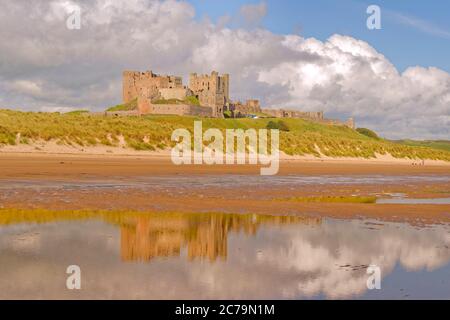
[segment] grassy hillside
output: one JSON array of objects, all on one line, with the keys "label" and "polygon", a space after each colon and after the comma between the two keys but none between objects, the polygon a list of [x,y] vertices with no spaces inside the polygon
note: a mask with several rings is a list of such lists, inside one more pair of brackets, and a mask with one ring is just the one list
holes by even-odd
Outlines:
[{"label": "grassy hillside", "polygon": [[365,128],[356,128],[356,131],[361,134],[373,139],[380,140],[380,137],[373,131],[369,129]]},{"label": "grassy hillside", "polygon": [[198,99],[194,96],[189,96],[184,99],[185,100],[173,99],[159,99],[151,102],[154,104],[184,104],[200,106],[200,103]]},{"label": "grassy hillside", "polygon": [[[29,144],[38,140],[53,140],[60,144],[85,146],[98,145],[118,146],[122,136],[129,147],[139,150],[152,150],[165,148],[174,144],[170,140],[173,129],[186,128],[193,131],[193,120],[202,120],[204,130],[212,127],[221,129],[232,128],[266,128],[269,122],[275,119],[211,119],[191,117],[149,115],[140,117],[107,117],[82,113],[61,114],[57,113],[23,112],[7,110],[0,110],[0,144],[6,144],[13,145],[17,143]],[[282,119],[289,131],[280,131],[280,149],[288,154],[293,155],[313,154],[319,156],[319,151],[327,156],[374,157],[376,153],[382,154],[389,153],[396,157],[405,157],[427,159],[440,159],[450,161],[450,152],[423,147],[414,147],[372,138],[344,126],[329,126],[298,119]]]},{"label": "grassy hillside", "polygon": [[441,150],[450,151],[450,141],[448,140],[427,140],[423,141],[411,140],[396,140],[392,142],[394,142],[410,146],[418,146],[431,148]]},{"label": "grassy hillside", "polygon": [[[154,104],[186,104],[195,105],[199,106],[200,104],[198,99],[194,96],[189,96],[188,98],[187,96],[184,100],[174,99],[167,99],[169,100],[161,99],[153,101]],[[125,104],[121,104],[114,106],[110,107],[105,111],[126,111],[137,110],[137,98]]]},{"label": "grassy hillside", "polygon": [[109,108],[105,111],[127,111],[136,110],[137,108],[137,99],[136,99],[124,104],[120,104]]}]

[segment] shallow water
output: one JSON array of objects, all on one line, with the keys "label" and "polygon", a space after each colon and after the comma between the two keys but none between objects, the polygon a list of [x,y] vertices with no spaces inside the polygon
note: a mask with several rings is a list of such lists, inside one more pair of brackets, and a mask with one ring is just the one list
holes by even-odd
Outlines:
[{"label": "shallow water", "polygon": [[428,198],[424,199],[412,198],[396,197],[392,197],[394,198],[381,198],[376,200],[376,203],[383,204],[450,204],[450,198]]},{"label": "shallow water", "polygon": [[[206,299],[212,298],[241,299],[266,298],[284,299],[379,298],[407,299],[422,298],[450,298],[450,225],[413,226],[408,224],[363,220],[346,220],[258,215],[216,214],[96,213],[73,216],[30,211],[20,215],[13,213],[2,220],[0,227],[0,298],[57,298],[68,299],[91,298]],[[82,289],[78,291],[66,289],[66,267],[77,264],[81,269]],[[366,271],[369,265],[378,265],[381,271],[381,289],[368,290],[366,282],[369,276]]]},{"label": "shallow water", "polygon": [[150,176],[130,177],[114,176],[107,179],[102,179],[87,176],[77,181],[34,179],[16,179],[12,180],[4,179],[0,179],[0,189],[27,188],[61,188],[69,190],[84,188],[113,189],[121,189],[129,187],[135,188],[140,187],[148,189],[152,188],[161,189],[173,188],[182,189],[188,189],[198,187],[206,188],[211,187],[229,188],[244,187],[250,187],[254,188],[263,187],[270,183],[272,187],[282,186],[287,187],[318,185],[372,184],[379,185],[392,183],[399,184],[413,184],[422,182],[439,183],[445,183],[450,181],[450,175],[436,175],[432,174],[422,175],[340,175],[283,175],[269,176],[227,174],[229,175],[186,175],[164,176]]}]

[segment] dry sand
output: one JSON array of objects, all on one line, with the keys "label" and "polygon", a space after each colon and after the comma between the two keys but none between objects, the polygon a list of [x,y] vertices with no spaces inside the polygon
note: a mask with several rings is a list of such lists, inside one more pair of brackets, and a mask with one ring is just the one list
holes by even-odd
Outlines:
[{"label": "dry sand", "polygon": [[[76,178],[86,174],[98,176],[123,175],[205,174],[259,174],[260,165],[173,165],[167,152],[145,152],[139,153],[135,151],[133,154],[72,154],[0,152],[0,177],[44,177],[59,176],[63,178]],[[415,174],[450,174],[450,162],[435,161],[427,160],[424,165],[413,164],[412,160],[372,159],[321,159],[309,157],[297,158],[283,157],[280,161],[280,167],[279,174],[304,174],[309,175],[332,174],[387,174],[392,175]]]}]

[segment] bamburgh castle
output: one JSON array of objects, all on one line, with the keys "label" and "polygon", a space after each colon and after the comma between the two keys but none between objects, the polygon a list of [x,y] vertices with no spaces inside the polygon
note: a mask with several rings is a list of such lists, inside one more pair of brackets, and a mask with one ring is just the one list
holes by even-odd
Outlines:
[{"label": "bamburgh castle", "polygon": [[147,113],[160,114],[193,115],[216,117],[223,117],[224,107],[229,104],[229,75],[227,74],[221,76],[216,72],[212,71],[211,75],[199,75],[192,73],[189,80],[189,87],[183,86],[181,77],[155,74],[151,71],[144,72],[130,71],[123,72],[123,103],[128,103],[137,98],[138,110],[140,114],[149,114]]},{"label": "bamburgh castle", "polygon": [[187,115],[223,118],[225,113],[228,117],[251,117],[264,116],[282,118],[301,118],[331,124],[345,125],[354,128],[353,118],[345,122],[324,118],[323,112],[305,112],[281,109],[262,109],[258,99],[247,100],[244,104],[240,101],[232,101],[229,94],[230,88],[230,74],[219,75],[217,71],[212,71],[210,75],[199,75],[195,73],[190,74],[188,86],[184,86],[181,76],[165,75],[159,75],[149,71],[144,72],[136,71],[123,71],[123,103],[127,104],[136,101],[138,109],[132,112],[139,114],[162,114]]}]

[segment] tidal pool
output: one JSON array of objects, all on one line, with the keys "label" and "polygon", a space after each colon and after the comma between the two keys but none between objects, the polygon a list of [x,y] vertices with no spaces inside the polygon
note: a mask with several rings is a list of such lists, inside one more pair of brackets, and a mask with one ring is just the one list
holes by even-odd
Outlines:
[{"label": "tidal pool", "polygon": [[[288,216],[222,214],[143,213],[131,212],[92,212],[88,211],[60,213],[42,210],[3,210],[0,214],[0,299],[79,299],[83,298],[102,299],[310,299],[376,299],[380,298],[401,299],[427,298],[450,299],[450,225],[413,226],[408,224],[361,220],[341,220]],[[78,265],[81,269],[81,290],[68,290],[66,285],[68,265]],[[381,289],[368,290],[367,285],[367,269],[368,265],[378,265],[381,271]]]},{"label": "tidal pool", "polygon": [[398,197],[395,197],[391,198],[381,198],[376,200],[376,203],[383,204],[435,204],[450,204],[450,198],[436,198],[422,199],[414,198]]},{"label": "tidal pool", "polygon": [[423,182],[436,183],[445,183],[450,181],[450,175],[402,175],[398,176],[384,175],[284,175],[277,176],[241,175],[235,174],[223,175],[194,175],[159,176],[140,176],[136,177],[118,176],[112,176],[108,178],[98,178],[87,176],[77,181],[34,179],[0,179],[0,190],[20,188],[38,189],[53,188],[61,188],[66,190],[89,189],[119,189],[140,187],[146,189],[189,189],[197,187],[213,187],[228,188],[245,187],[258,188],[269,184],[273,187],[279,186],[288,187],[292,187],[316,185],[333,185],[366,184],[383,185],[391,183],[402,184],[414,184]]}]

